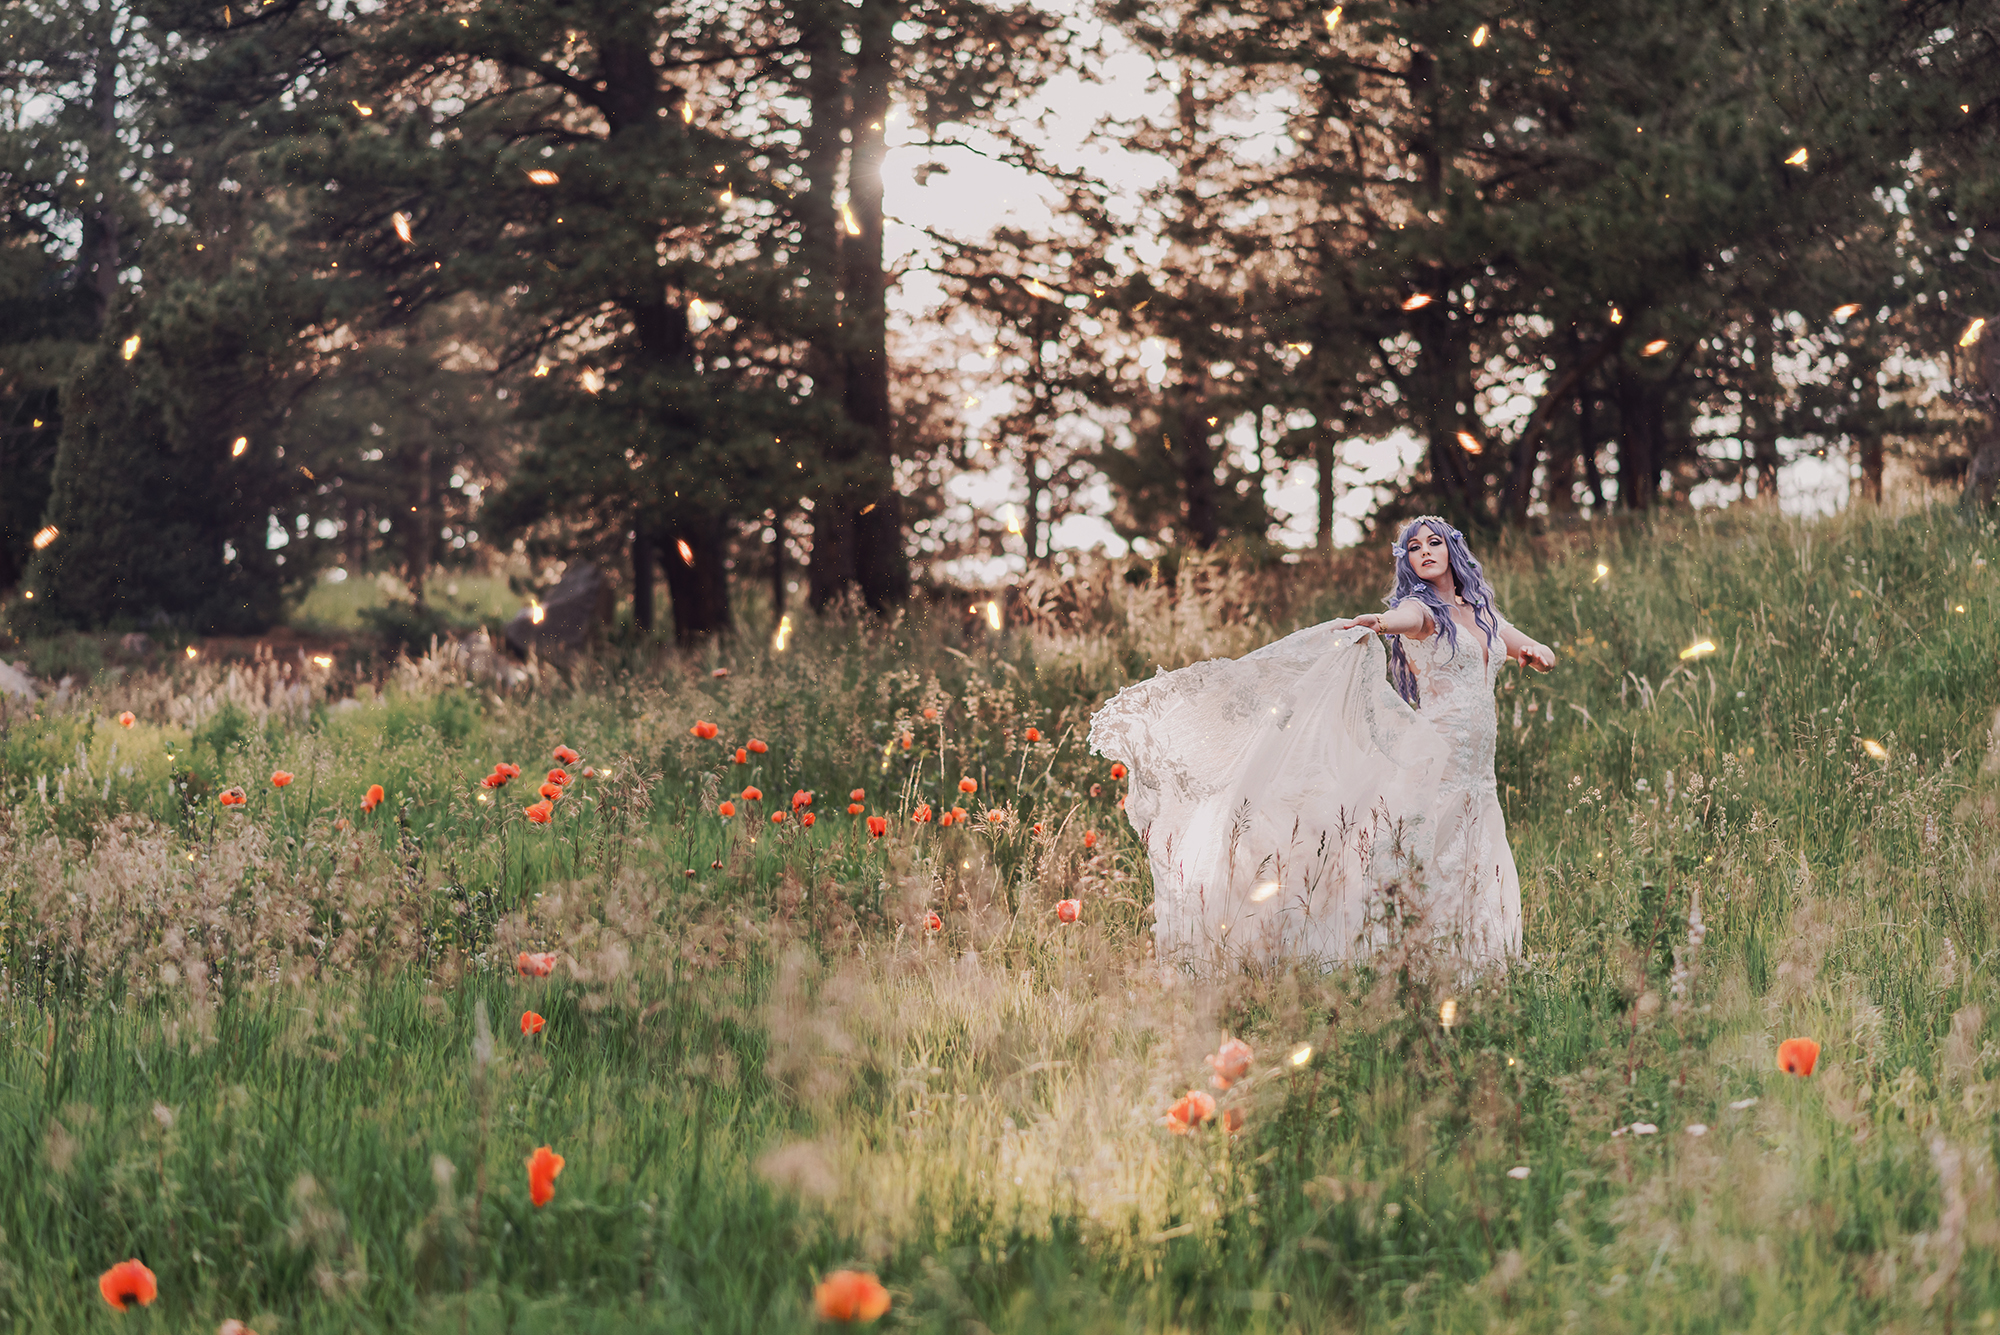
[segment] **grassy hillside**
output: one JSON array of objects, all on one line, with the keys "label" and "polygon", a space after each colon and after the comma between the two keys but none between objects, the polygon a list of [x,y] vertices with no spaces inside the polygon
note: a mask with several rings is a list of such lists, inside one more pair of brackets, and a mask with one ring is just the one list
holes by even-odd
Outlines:
[{"label": "grassy hillside", "polygon": [[[1189,566],[1169,588],[1092,567],[1070,584],[1031,587],[1009,630],[909,622],[889,632],[807,627],[778,655],[750,636],[702,661],[585,664],[502,694],[447,655],[363,685],[283,662],[127,680],[0,726],[0,1151],[14,1188],[0,1199],[0,1328],[214,1330],[225,1317],[273,1330],[804,1330],[814,1281],[840,1266],[875,1270],[895,1297],[885,1326],[944,1332],[1991,1329],[2000,1304],[1995,902],[2000,902],[2000,791],[1987,736],[2000,696],[2000,535],[1943,511],[1805,522],[1725,515],[1488,559],[1508,617],[1559,650],[1554,675],[1502,678],[1499,774],[1527,905],[1526,958],[1505,976],[1459,978],[1412,942],[1367,970],[1297,970],[1201,982],[1147,960],[1144,854],[1116,806],[1121,786],[1080,745],[1089,712],[1125,680],[1379,604],[1385,571],[1360,555],[1320,586]],[[1162,1127],[1226,1032],[1253,1045],[1250,1075],[1216,1098],[1242,1129]],[[95,1293],[100,1271],[136,1255],[159,1276],[159,1302],[119,1318]],[[583,753],[547,826],[523,815],[558,744]],[[533,1206],[522,1160],[545,1143],[567,1159],[550,1204]],[[1781,1075],[1773,1054],[1792,1035],[1823,1045],[1810,1077]],[[910,816],[959,801],[972,815],[949,829]],[[497,760],[524,769],[506,788],[479,786]],[[523,975],[521,952],[553,952],[548,976]]]}]

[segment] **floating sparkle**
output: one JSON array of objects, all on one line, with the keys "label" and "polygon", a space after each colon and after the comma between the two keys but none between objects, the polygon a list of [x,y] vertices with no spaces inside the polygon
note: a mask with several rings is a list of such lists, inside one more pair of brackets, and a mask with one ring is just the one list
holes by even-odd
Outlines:
[{"label": "floating sparkle", "polygon": [[392,215],[392,225],[399,239],[408,245],[413,240],[410,221],[407,215],[399,211]]},{"label": "floating sparkle", "polygon": [[861,236],[861,228],[849,204],[843,201],[840,209],[843,228],[851,236]]},{"label": "floating sparkle", "polygon": [[684,99],[681,106],[681,117],[684,123],[691,123],[694,113],[692,104]]},{"label": "floating sparkle", "polygon": [[1488,36],[1489,30],[1487,25],[1481,24],[1472,36],[1472,45],[1477,48],[1483,46]]},{"label": "floating sparkle", "polygon": [[605,385],[604,376],[594,368],[584,368],[579,375],[579,384],[585,391],[594,395],[602,391]]},{"label": "floating sparkle", "polygon": [[1966,328],[1959,338],[1958,345],[1962,347],[1970,347],[1980,339],[1986,321],[1984,318],[1974,318]]},{"label": "floating sparkle", "polygon": [[1610,572],[1609,566],[1605,563],[1600,562],[1595,565],[1595,579],[1601,580],[1607,578]]},{"label": "floating sparkle", "polygon": [[1861,746],[1865,753],[1873,759],[1879,761],[1885,761],[1890,757],[1887,751],[1876,739],[1862,739]]},{"label": "floating sparkle", "polygon": [[323,668],[330,668],[333,664],[333,658],[329,655],[316,655],[311,658],[311,662],[316,666]]},{"label": "floating sparkle", "polygon": [[537,364],[532,373],[534,377],[539,378],[546,377],[550,371],[550,367],[547,363]]},{"label": "floating sparkle", "polygon": [[1302,1045],[1291,1053],[1289,1059],[1293,1066],[1303,1066],[1309,1062],[1313,1054],[1313,1048],[1309,1045]]},{"label": "floating sparkle", "polygon": [[1642,355],[1650,357],[1664,351],[1670,345],[1667,339],[1657,339],[1649,342],[1642,348]]},{"label": "floating sparkle", "polygon": [[373,108],[355,101],[350,101],[360,116],[367,117],[373,115]]},{"label": "floating sparkle", "polygon": [[248,445],[247,437],[238,436],[231,444],[230,453],[232,458],[240,457],[247,451]]},{"label": "floating sparkle", "polygon": [[1401,309],[1407,312],[1418,310],[1431,303],[1433,299],[1429,294],[1419,293],[1411,296],[1401,303]]},{"label": "floating sparkle", "polygon": [[554,171],[545,169],[537,169],[527,172],[528,179],[537,185],[550,186],[558,183],[560,178]]},{"label": "floating sparkle", "polygon": [[195,646],[191,645],[185,649],[186,657],[191,660],[195,659],[199,653]]},{"label": "floating sparkle", "polygon": [[1717,646],[1710,640],[1705,639],[1696,642],[1681,651],[1679,657],[1683,660],[1689,660],[1697,658],[1716,652]]},{"label": "floating sparkle", "polygon": [[1470,432],[1462,430],[1456,433],[1456,439],[1461,448],[1471,455],[1480,455],[1483,451],[1483,444]]},{"label": "floating sparkle", "polygon": [[546,609],[537,601],[531,599],[528,610],[531,624],[538,625],[542,624],[546,616]]},{"label": "floating sparkle", "polygon": [[1609,321],[1614,325],[1622,324],[1622,312],[1618,307],[1613,306],[1610,311]]},{"label": "floating sparkle", "polygon": [[1833,318],[1837,321],[1844,321],[1860,311],[1862,303],[1846,303],[1834,309]]},{"label": "floating sparkle", "polygon": [[1457,1004],[1454,998],[1445,998],[1440,1006],[1439,1015],[1441,1027],[1448,1031],[1454,1024],[1457,1014]]},{"label": "floating sparkle", "polygon": [[1808,159],[1808,149],[1802,145],[1783,161],[1786,165],[1801,166],[1807,165]]},{"label": "floating sparkle", "polygon": [[44,527],[36,532],[32,540],[32,545],[35,550],[43,550],[53,543],[59,535],[59,529],[55,526],[51,525]]},{"label": "floating sparkle", "polygon": [[1023,288],[1032,295],[1045,299],[1057,299],[1060,294],[1038,280],[1031,277],[1023,281]]},{"label": "floating sparkle", "polygon": [[1002,614],[999,602],[990,599],[985,605],[985,615],[990,628],[996,631],[1002,629]]},{"label": "floating sparkle", "polygon": [[135,357],[141,345],[141,335],[134,334],[123,341],[120,348],[122,360],[130,361]]},{"label": "floating sparkle", "polygon": [[868,514],[877,508],[877,502],[871,502],[862,508],[858,513],[864,516]]},{"label": "floating sparkle", "polygon": [[1341,20],[1344,6],[1336,6],[1325,15],[1325,27],[1330,36],[1334,32]]},{"label": "floating sparkle", "polygon": [[789,614],[782,615],[773,639],[773,648],[775,652],[785,652],[792,632],[792,621]]},{"label": "floating sparkle", "polygon": [[1274,880],[1259,883],[1253,887],[1249,895],[1250,902],[1261,903],[1268,900],[1278,893],[1281,884]]},{"label": "floating sparkle", "polygon": [[684,539],[676,539],[676,550],[686,566],[692,567],[695,563],[694,553],[688,542]]}]

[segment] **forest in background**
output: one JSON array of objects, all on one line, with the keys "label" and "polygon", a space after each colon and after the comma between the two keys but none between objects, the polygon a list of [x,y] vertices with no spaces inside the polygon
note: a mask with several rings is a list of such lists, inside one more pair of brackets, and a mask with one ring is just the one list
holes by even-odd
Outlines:
[{"label": "forest in background", "polygon": [[[1051,556],[1051,528],[1108,486],[1116,531],[1143,550],[1268,546],[1270,469],[1316,466],[1321,542],[1330,545],[1338,454],[1352,442],[1415,438],[1423,453],[1375,519],[1434,509],[1483,534],[1679,504],[1704,481],[1772,498],[1780,466],[1806,453],[1854,459],[1873,497],[1893,454],[1983,500],[2000,474],[2000,342],[1982,334],[2000,266],[2000,64],[1989,6],[1946,0],[1601,5],[1580,0],[1179,4],[1115,0],[1068,10],[973,0],[732,0],[655,8],[595,2],[0,0],[0,595],[16,633],[171,624],[202,633],[268,627],[322,568],[397,572],[422,607],[427,579],[513,553],[602,561],[649,629],[658,585],[677,642],[727,630],[742,581],[885,609],[959,555]],[[887,254],[881,165],[896,121],[942,157],[967,144],[1033,173],[1060,197],[1049,226],[932,239],[943,304],[919,319],[891,318],[907,262]],[[1049,153],[1038,129],[1051,79],[1091,76],[1112,47],[1147,58],[1167,109],[1099,124],[1100,142],[1161,164],[1159,183],[1135,196]],[[1019,494],[969,522],[947,521],[946,481],[974,469],[1016,479]]]}]

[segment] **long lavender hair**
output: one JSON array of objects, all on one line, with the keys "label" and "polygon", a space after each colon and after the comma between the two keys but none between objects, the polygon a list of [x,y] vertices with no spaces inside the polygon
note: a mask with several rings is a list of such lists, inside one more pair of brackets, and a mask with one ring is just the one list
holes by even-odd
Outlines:
[{"label": "long lavender hair", "polygon": [[[1492,609],[1493,590],[1458,530],[1436,516],[1424,515],[1408,520],[1398,531],[1395,544],[1395,584],[1385,603],[1391,610],[1405,599],[1416,599],[1429,609],[1438,632],[1444,635],[1455,656],[1458,646],[1457,623],[1444,600],[1427,581],[1416,575],[1409,562],[1408,544],[1414,531],[1425,526],[1444,538],[1456,592],[1473,608],[1475,622],[1485,635],[1488,652],[1498,632],[1497,619]],[[1403,636],[1389,636],[1390,674],[1396,690],[1413,708],[1421,705],[1418,686],[1403,647]]]}]

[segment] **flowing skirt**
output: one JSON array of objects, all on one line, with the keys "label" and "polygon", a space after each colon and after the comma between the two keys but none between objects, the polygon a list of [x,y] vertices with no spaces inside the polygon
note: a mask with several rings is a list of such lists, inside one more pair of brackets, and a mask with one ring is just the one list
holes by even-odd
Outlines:
[{"label": "flowing skirt", "polygon": [[1519,951],[1519,888],[1491,778],[1453,772],[1461,755],[1435,723],[1403,701],[1387,683],[1382,641],[1364,631],[1321,624],[1298,632],[1237,660],[1208,660],[1125,688],[1092,717],[1090,749],[1129,768],[1127,815],[1148,846],[1154,880],[1156,954],[1163,959],[1216,964],[1240,957],[1346,960],[1367,955],[1413,921],[1471,962],[1492,959]]}]

